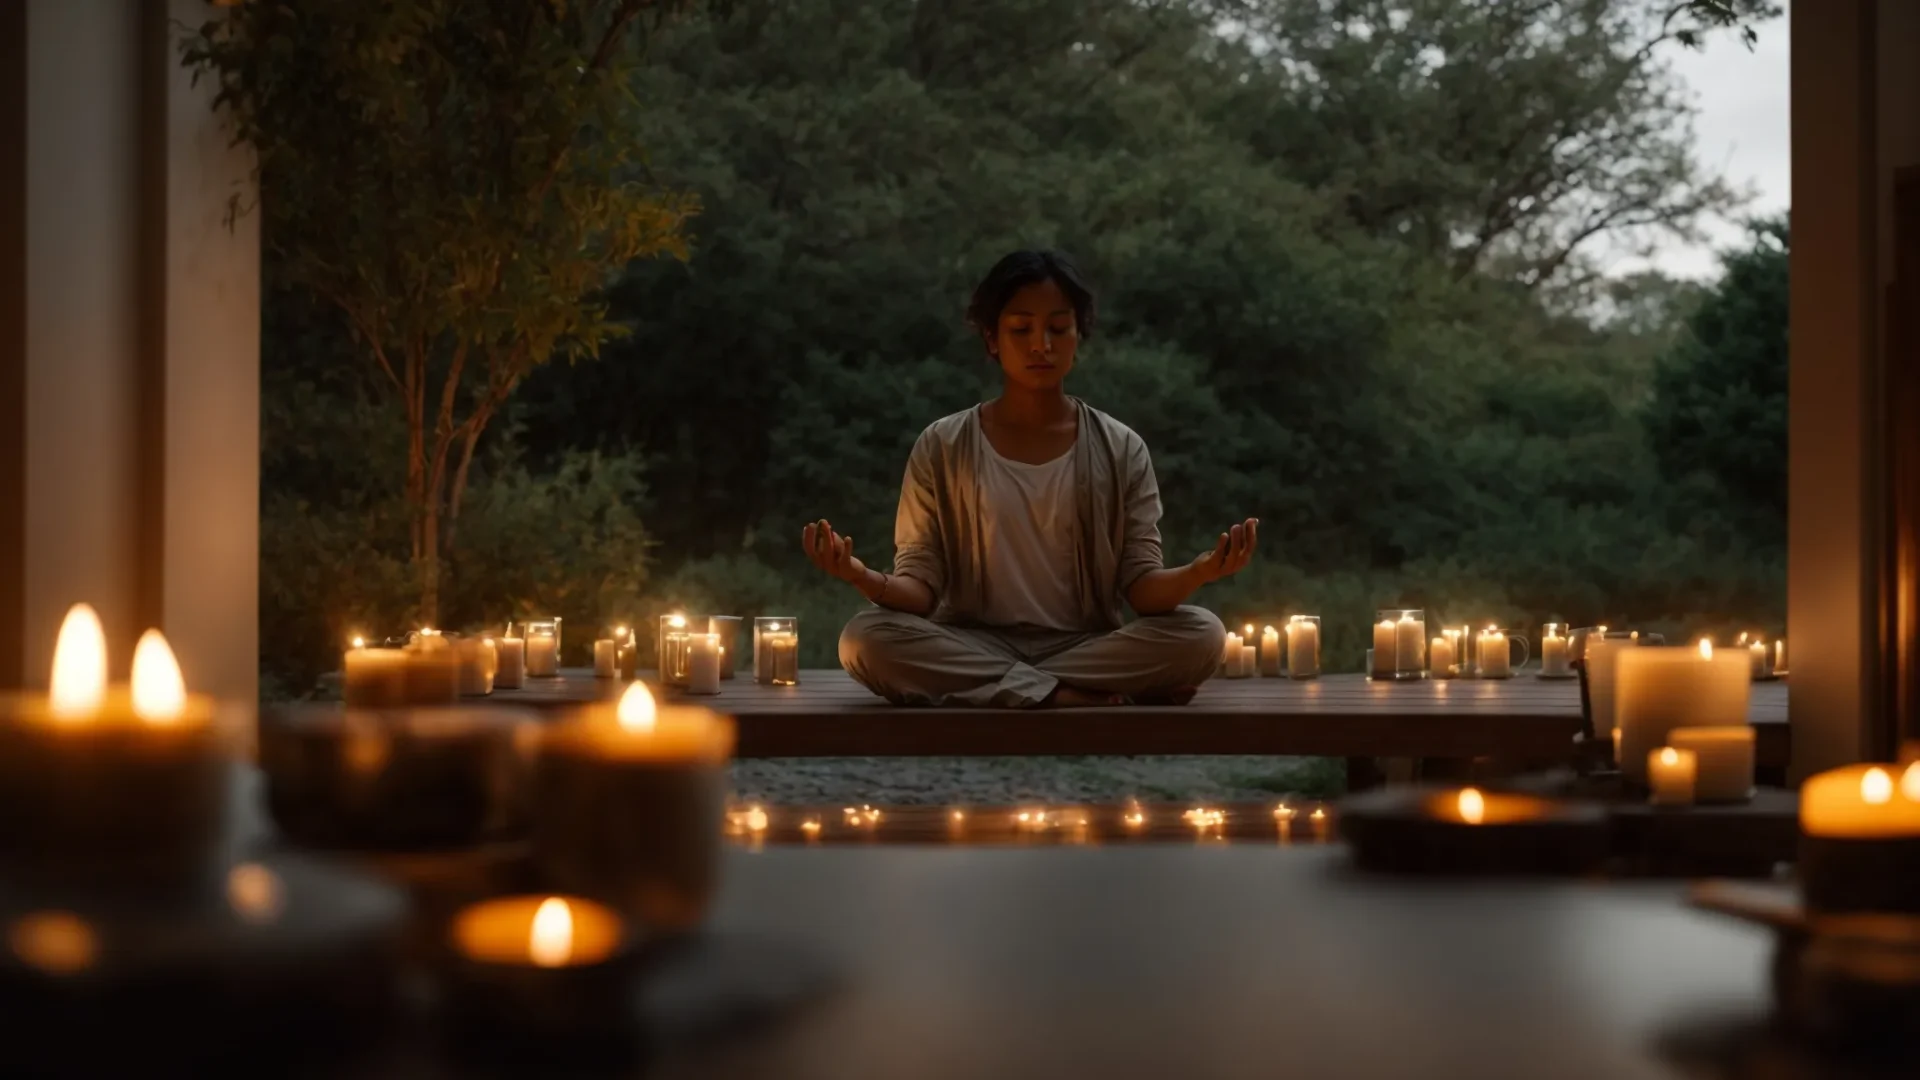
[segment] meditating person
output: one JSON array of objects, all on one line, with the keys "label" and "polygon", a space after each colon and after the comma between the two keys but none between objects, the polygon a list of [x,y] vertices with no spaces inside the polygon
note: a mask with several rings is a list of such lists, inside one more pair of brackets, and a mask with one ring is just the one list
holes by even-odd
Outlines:
[{"label": "meditating person", "polygon": [[[875,606],[856,615],[842,631],[840,662],[857,681],[896,704],[1047,707],[1187,702],[1221,660],[1225,631],[1214,613],[1183,603],[1201,586],[1242,570],[1255,551],[1258,521],[1250,518],[1221,534],[1212,550],[1179,567],[1163,567],[1160,496],[1148,448],[1131,428],[1065,392],[1063,385],[1094,325],[1095,297],[1072,261],[1059,251],[1017,251],[997,262],[974,292],[966,316],[1004,376],[999,397],[934,422],[920,434],[909,456],[896,516],[892,572],[873,570],[854,555],[854,537],[839,535],[826,518],[803,527],[803,546],[816,566],[856,587]],[[1123,602],[1139,616],[1126,623]]]}]

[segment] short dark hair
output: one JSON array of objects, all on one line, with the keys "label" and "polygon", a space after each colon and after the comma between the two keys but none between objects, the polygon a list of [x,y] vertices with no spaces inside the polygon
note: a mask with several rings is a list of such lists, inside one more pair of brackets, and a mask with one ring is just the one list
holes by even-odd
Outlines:
[{"label": "short dark hair", "polygon": [[1051,279],[1066,295],[1074,310],[1077,335],[1082,338],[1090,337],[1094,326],[1096,304],[1093,290],[1070,256],[1058,250],[1019,250],[1002,257],[975,288],[966,312],[967,321],[987,342],[992,342],[997,334],[998,319],[1014,293],[1026,286]]}]

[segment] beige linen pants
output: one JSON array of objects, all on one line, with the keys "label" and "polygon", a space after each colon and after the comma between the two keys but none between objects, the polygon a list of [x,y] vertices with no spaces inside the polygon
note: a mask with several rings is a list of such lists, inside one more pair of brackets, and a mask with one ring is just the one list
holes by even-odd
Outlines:
[{"label": "beige linen pants", "polygon": [[1215,672],[1224,648],[1224,628],[1217,616],[1201,607],[1182,606],[1167,614],[1140,618],[1109,633],[957,626],[879,607],[857,614],[844,629],[838,646],[841,663],[855,680],[895,704],[1022,708],[1040,705],[1062,683],[1084,690],[1143,696],[1201,684]]}]

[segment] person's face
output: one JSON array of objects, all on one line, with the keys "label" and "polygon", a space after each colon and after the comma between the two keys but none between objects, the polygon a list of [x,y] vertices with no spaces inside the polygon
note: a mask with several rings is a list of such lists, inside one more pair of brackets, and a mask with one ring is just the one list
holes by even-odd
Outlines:
[{"label": "person's face", "polygon": [[1078,342],[1078,329],[1073,307],[1063,290],[1051,279],[1023,287],[1014,293],[999,316],[997,332],[990,347],[1008,382],[1028,389],[1048,389],[1058,386],[1073,366]]}]

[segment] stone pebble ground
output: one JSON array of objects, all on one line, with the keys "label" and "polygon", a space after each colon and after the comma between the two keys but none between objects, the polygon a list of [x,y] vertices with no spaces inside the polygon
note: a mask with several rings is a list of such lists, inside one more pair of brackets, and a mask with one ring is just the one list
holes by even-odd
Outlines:
[{"label": "stone pebble ground", "polygon": [[1008,805],[1029,801],[1075,803],[1216,801],[1225,802],[1260,801],[1282,797],[1323,798],[1338,795],[1344,782],[1344,763],[1333,759],[1241,756],[1155,756],[1151,757],[871,757],[737,760],[731,770],[736,800],[792,805],[871,803],[877,805]]}]

